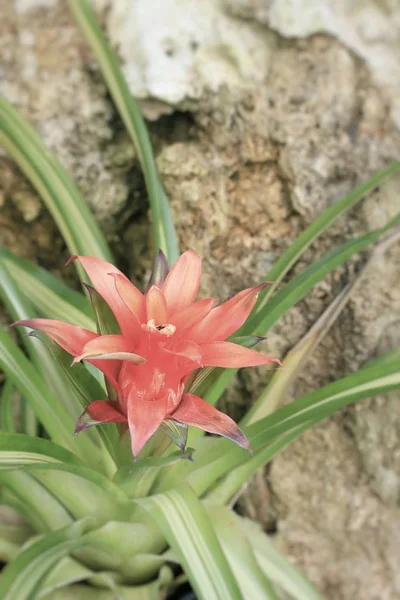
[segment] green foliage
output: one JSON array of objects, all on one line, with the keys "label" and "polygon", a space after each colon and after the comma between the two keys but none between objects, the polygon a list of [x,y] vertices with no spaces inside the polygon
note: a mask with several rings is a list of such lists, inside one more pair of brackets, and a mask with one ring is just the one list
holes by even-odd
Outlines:
[{"label": "green foliage", "polygon": [[14,159],[39,193],[53,217],[72,255],[85,253],[113,260],[103,236],[88,207],[66,170],[62,166],[47,150],[38,135],[30,125],[4,98],[0,98],[0,143]]},{"label": "green foliage", "polygon": [[161,249],[172,265],[180,254],[174,226],[164,190],[158,176],[149,135],[145,122],[135,101],[132,96],[120,70],[117,58],[109,46],[105,37],[99,26],[87,0],[68,0],[71,10],[80,26],[98,61],[110,94],[131,138],[141,164],[152,211],[153,238],[155,255]]}]

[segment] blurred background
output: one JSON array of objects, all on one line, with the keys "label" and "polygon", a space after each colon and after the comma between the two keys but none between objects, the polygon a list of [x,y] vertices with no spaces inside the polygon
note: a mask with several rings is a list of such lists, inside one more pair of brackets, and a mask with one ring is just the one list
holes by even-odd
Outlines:
[{"label": "blurred background", "polygon": [[[97,0],[93,5],[122,64],[129,86],[148,120],[159,171],[169,197],[182,249],[191,248],[204,257],[204,292],[222,298],[258,282],[276,258],[318,214],[359,183],[400,155],[400,2],[390,0]],[[239,503],[238,510],[261,522],[280,548],[330,600],[391,600],[400,597],[400,413],[398,391],[388,396],[365,401],[310,430],[254,479]],[[1,91],[35,126],[46,144],[72,173],[110,241],[121,266],[141,286],[150,261],[148,205],[138,160],[105,88],[99,69],[63,0],[2,0],[0,7]],[[362,284],[297,381],[295,396],[356,370],[372,357],[400,344],[400,255],[398,243],[374,256]],[[68,254],[53,222],[39,198],[6,154],[0,154],[0,244],[68,278],[73,276],[60,270]],[[322,282],[270,334],[265,347],[271,355],[283,357],[366,261],[361,255]],[[308,250],[307,263],[354,235],[382,226],[399,210],[400,177],[390,179]],[[237,419],[269,379],[265,369],[243,371],[223,399],[223,408]]]}]

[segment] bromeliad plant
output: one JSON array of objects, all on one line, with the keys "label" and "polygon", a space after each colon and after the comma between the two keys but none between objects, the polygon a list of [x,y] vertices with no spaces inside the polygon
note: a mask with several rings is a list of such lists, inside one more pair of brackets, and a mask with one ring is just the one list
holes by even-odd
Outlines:
[{"label": "bromeliad plant", "polygon": [[[33,130],[5,100],[0,100],[0,142],[40,193],[64,237],[85,286],[86,295],[76,292],[41,268],[0,249],[0,293],[13,320],[33,330],[33,335],[20,336],[26,353],[19,349],[8,329],[0,329],[0,364],[7,378],[0,399],[0,477],[2,504],[12,507],[23,519],[23,524],[0,525],[0,559],[7,564],[0,577],[0,596],[6,600],[31,600],[36,598],[157,599],[165,597],[187,579],[199,599],[279,599],[282,588],[294,599],[311,600],[322,597],[275,549],[258,526],[235,514],[231,508],[246,481],[305,430],[347,404],[400,386],[400,352],[396,350],[366,365],[363,369],[282,406],[297,372],[336,318],[357,286],[357,280],[346,287],[300,343],[285,357],[284,368],[275,365],[270,383],[238,426],[214,406],[238,367],[272,362],[251,347],[326,275],[383,236],[400,221],[399,215],[384,227],[343,244],[283,284],[286,274],[320,234],[400,165],[393,164],[326,210],[283,254],[265,277],[275,283],[245,290],[224,303],[215,306],[214,299],[197,300],[201,261],[191,250],[178,257],[176,238],[165,195],[158,178],[145,125],[86,0],[70,0],[70,5],[98,59],[112,97],[134,143],[143,168],[152,211],[153,236],[157,257],[148,289],[144,295],[113,265],[110,250],[73,182],[59,163],[48,153]],[[20,408],[17,420],[12,407],[16,405]],[[172,268],[168,271],[161,249]]]},{"label": "bromeliad plant", "polygon": [[[216,298],[211,298],[195,301],[200,285],[201,259],[189,250],[178,259],[169,273],[164,255],[161,250],[155,263],[148,291],[143,295],[121,272],[106,261],[91,257],[72,257],[79,260],[95,287],[88,287],[90,295],[97,295],[94,306],[96,312],[99,334],[71,324],[50,319],[25,319],[15,323],[43,332],[74,357],[72,364],[85,360],[103,372],[109,392],[109,401],[95,400],[89,404],[77,422],[75,434],[92,425],[112,422],[122,424],[122,432],[128,425],[131,439],[132,454],[136,458],[152,435],[163,425],[166,432],[170,432],[173,440],[185,452],[188,425],[192,425],[210,433],[221,435],[250,450],[248,440],[232,420],[199,397],[190,392],[194,374],[205,366],[232,368],[261,365],[281,361],[263,356],[252,350],[225,340],[243,324],[254,306],[258,293],[266,284],[245,290],[215,308]],[[176,440],[174,430],[178,427],[179,436]]]}]

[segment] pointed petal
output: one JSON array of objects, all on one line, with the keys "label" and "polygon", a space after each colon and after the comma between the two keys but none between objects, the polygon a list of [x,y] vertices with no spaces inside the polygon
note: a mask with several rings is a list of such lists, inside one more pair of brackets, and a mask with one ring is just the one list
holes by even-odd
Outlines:
[{"label": "pointed petal", "polygon": [[161,288],[164,283],[169,271],[168,261],[161,249],[159,251],[153,262],[153,266],[149,281],[146,288],[146,292],[154,285]]},{"label": "pointed petal", "polygon": [[176,410],[169,417],[179,422],[194,426],[208,432],[226,437],[245,449],[250,450],[250,446],[246,437],[233,420],[229,417],[215,408],[199,397],[193,394],[184,394],[181,402]]},{"label": "pointed petal", "polygon": [[230,342],[214,342],[209,344],[204,344],[201,346],[203,354],[202,359],[204,366],[211,366],[229,368],[236,368],[263,365],[273,362],[281,365],[281,362],[277,359],[264,356],[255,351]]},{"label": "pointed petal", "polygon": [[108,274],[114,278],[115,285],[117,292],[125,304],[130,310],[131,312],[135,314],[140,323],[145,321],[145,298],[138,288],[128,280],[126,276],[120,273],[112,272]]},{"label": "pointed petal", "polygon": [[169,369],[175,372],[180,379],[184,377],[190,372],[203,366],[202,355],[202,348],[195,343],[189,340],[180,340],[169,349],[163,348],[163,351],[171,356],[169,363]]},{"label": "pointed petal", "polygon": [[170,353],[176,356],[186,358],[196,363],[201,366],[202,352],[202,348],[197,344],[189,340],[181,340],[176,343],[172,345],[170,349],[164,349],[165,351]]},{"label": "pointed petal", "polygon": [[[47,319],[31,319],[17,322],[15,325],[22,325],[42,331],[62,347],[66,351],[75,357],[79,356],[88,342],[95,342],[102,337],[83,328],[59,321]],[[101,361],[88,359],[90,363],[103,372],[117,390],[118,388],[118,375],[121,363],[117,361],[110,361],[106,364]]]},{"label": "pointed petal", "polygon": [[163,398],[156,400],[152,400],[148,401],[140,399],[133,391],[129,397],[127,402],[128,414],[128,420],[131,438],[132,452],[135,460],[147,441],[155,432],[161,424],[166,415],[167,409],[167,399]]},{"label": "pointed petal", "polygon": [[81,354],[75,357],[73,364],[85,359],[86,360],[126,360],[137,365],[145,363],[146,359],[133,353],[133,345],[131,341],[120,335],[103,335],[87,343],[83,349]]},{"label": "pointed petal", "polygon": [[108,401],[98,400],[89,404],[77,421],[74,434],[76,434],[87,428],[101,423],[114,422],[122,423],[127,421],[127,418],[118,411],[116,407],[116,404]]},{"label": "pointed petal", "polygon": [[207,316],[216,303],[216,298],[205,298],[190,305],[181,311],[175,313],[169,321],[177,328],[178,332],[181,332],[193,326]]},{"label": "pointed petal", "polygon": [[110,285],[110,273],[116,273],[127,279],[117,268],[110,263],[101,259],[85,256],[74,256],[66,263],[68,264],[73,260],[79,259],[80,262],[90,278],[94,287],[107,303],[114,314],[124,335],[136,339],[140,334],[140,325],[136,317],[124,302],[117,291],[115,285]]},{"label": "pointed petal", "polygon": [[263,336],[252,335],[249,335],[245,336],[240,336],[232,338],[230,341],[241,346],[248,348],[252,348],[262,341],[265,341],[267,338]]},{"label": "pointed petal", "polygon": [[225,340],[239,329],[247,319],[256,302],[258,295],[269,283],[265,282],[253,288],[248,288],[237,294],[227,301],[213,309],[205,318],[194,326],[188,333],[191,339],[198,343],[215,341],[220,340]]},{"label": "pointed petal", "polygon": [[154,320],[156,325],[166,324],[168,316],[167,315],[167,305],[165,297],[163,291],[155,286],[152,286],[146,295],[146,301],[147,321]]},{"label": "pointed petal", "polygon": [[65,351],[74,356],[79,355],[82,351],[83,347],[89,342],[98,338],[98,334],[77,326],[55,320],[39,318],[34,319],[29,319],[18,321],[13,325],[21,325],[33,329],[42,331],[62,347]]},{"label": "pointed petal", "polygon": [[[135,365],[139,365],[143,364],[147,362],[145,358],[136,354],[128,352],[109,352],[111,353],[101,355],[94,358],[97,360],[109,360],[126,361],[134,364]],[[93,357],[89,356],[81,356],[81,357],[74,359],[73,363],[79,362],[79,360],[93,360]]]},{"label": "pointed petal", "polygon": [[193,251],[189,250],[180,256],[173,266],[166,279],[162,289],[165,295],[167,301],[169,317],[177,312],[182,310],[191,304],[195,299],[199,290],[201,274],[201,259]]}]

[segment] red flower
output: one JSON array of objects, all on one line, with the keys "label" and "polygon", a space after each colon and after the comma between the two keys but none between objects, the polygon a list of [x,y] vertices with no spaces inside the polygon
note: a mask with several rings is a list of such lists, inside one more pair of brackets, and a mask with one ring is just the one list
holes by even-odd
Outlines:
[{"label": "red flower", "polygon": [[170,420],[183,424],[196,426],[208,432],[224,436],[249,450],[249,442],[234,421],[194,394],[184,393],[185,383],[192,372],[204,366],[210,366],[234,368],[261,365],[279,361],[259,354],[253,350],[225,341],[244,323],[255,304],[258,294],[266,284],[244,290],[217,307],[214,297],[196,301],[201,275],[201,260],[193,251],[187,251],[177,261],[168,274],[164,257],[159,256],[149,290],[144,295],[117,269],[109,263],[99,259],[85,256],[74,257],[70,260],[79,259],[97,291],[109,305],[119,324],[120,333],[113,335],[99,335],[83,328],[59,321],[44,319],[21,320],[17,324],[43,331],[74,357],[74,363],[85,359],[101,370],[117,391],[117,400],[100,400],[92,402],[78,421],[77,432],[93,424],[108,422],[127,423],[130,430],[133,453],[136,457],[164,420]]}]

